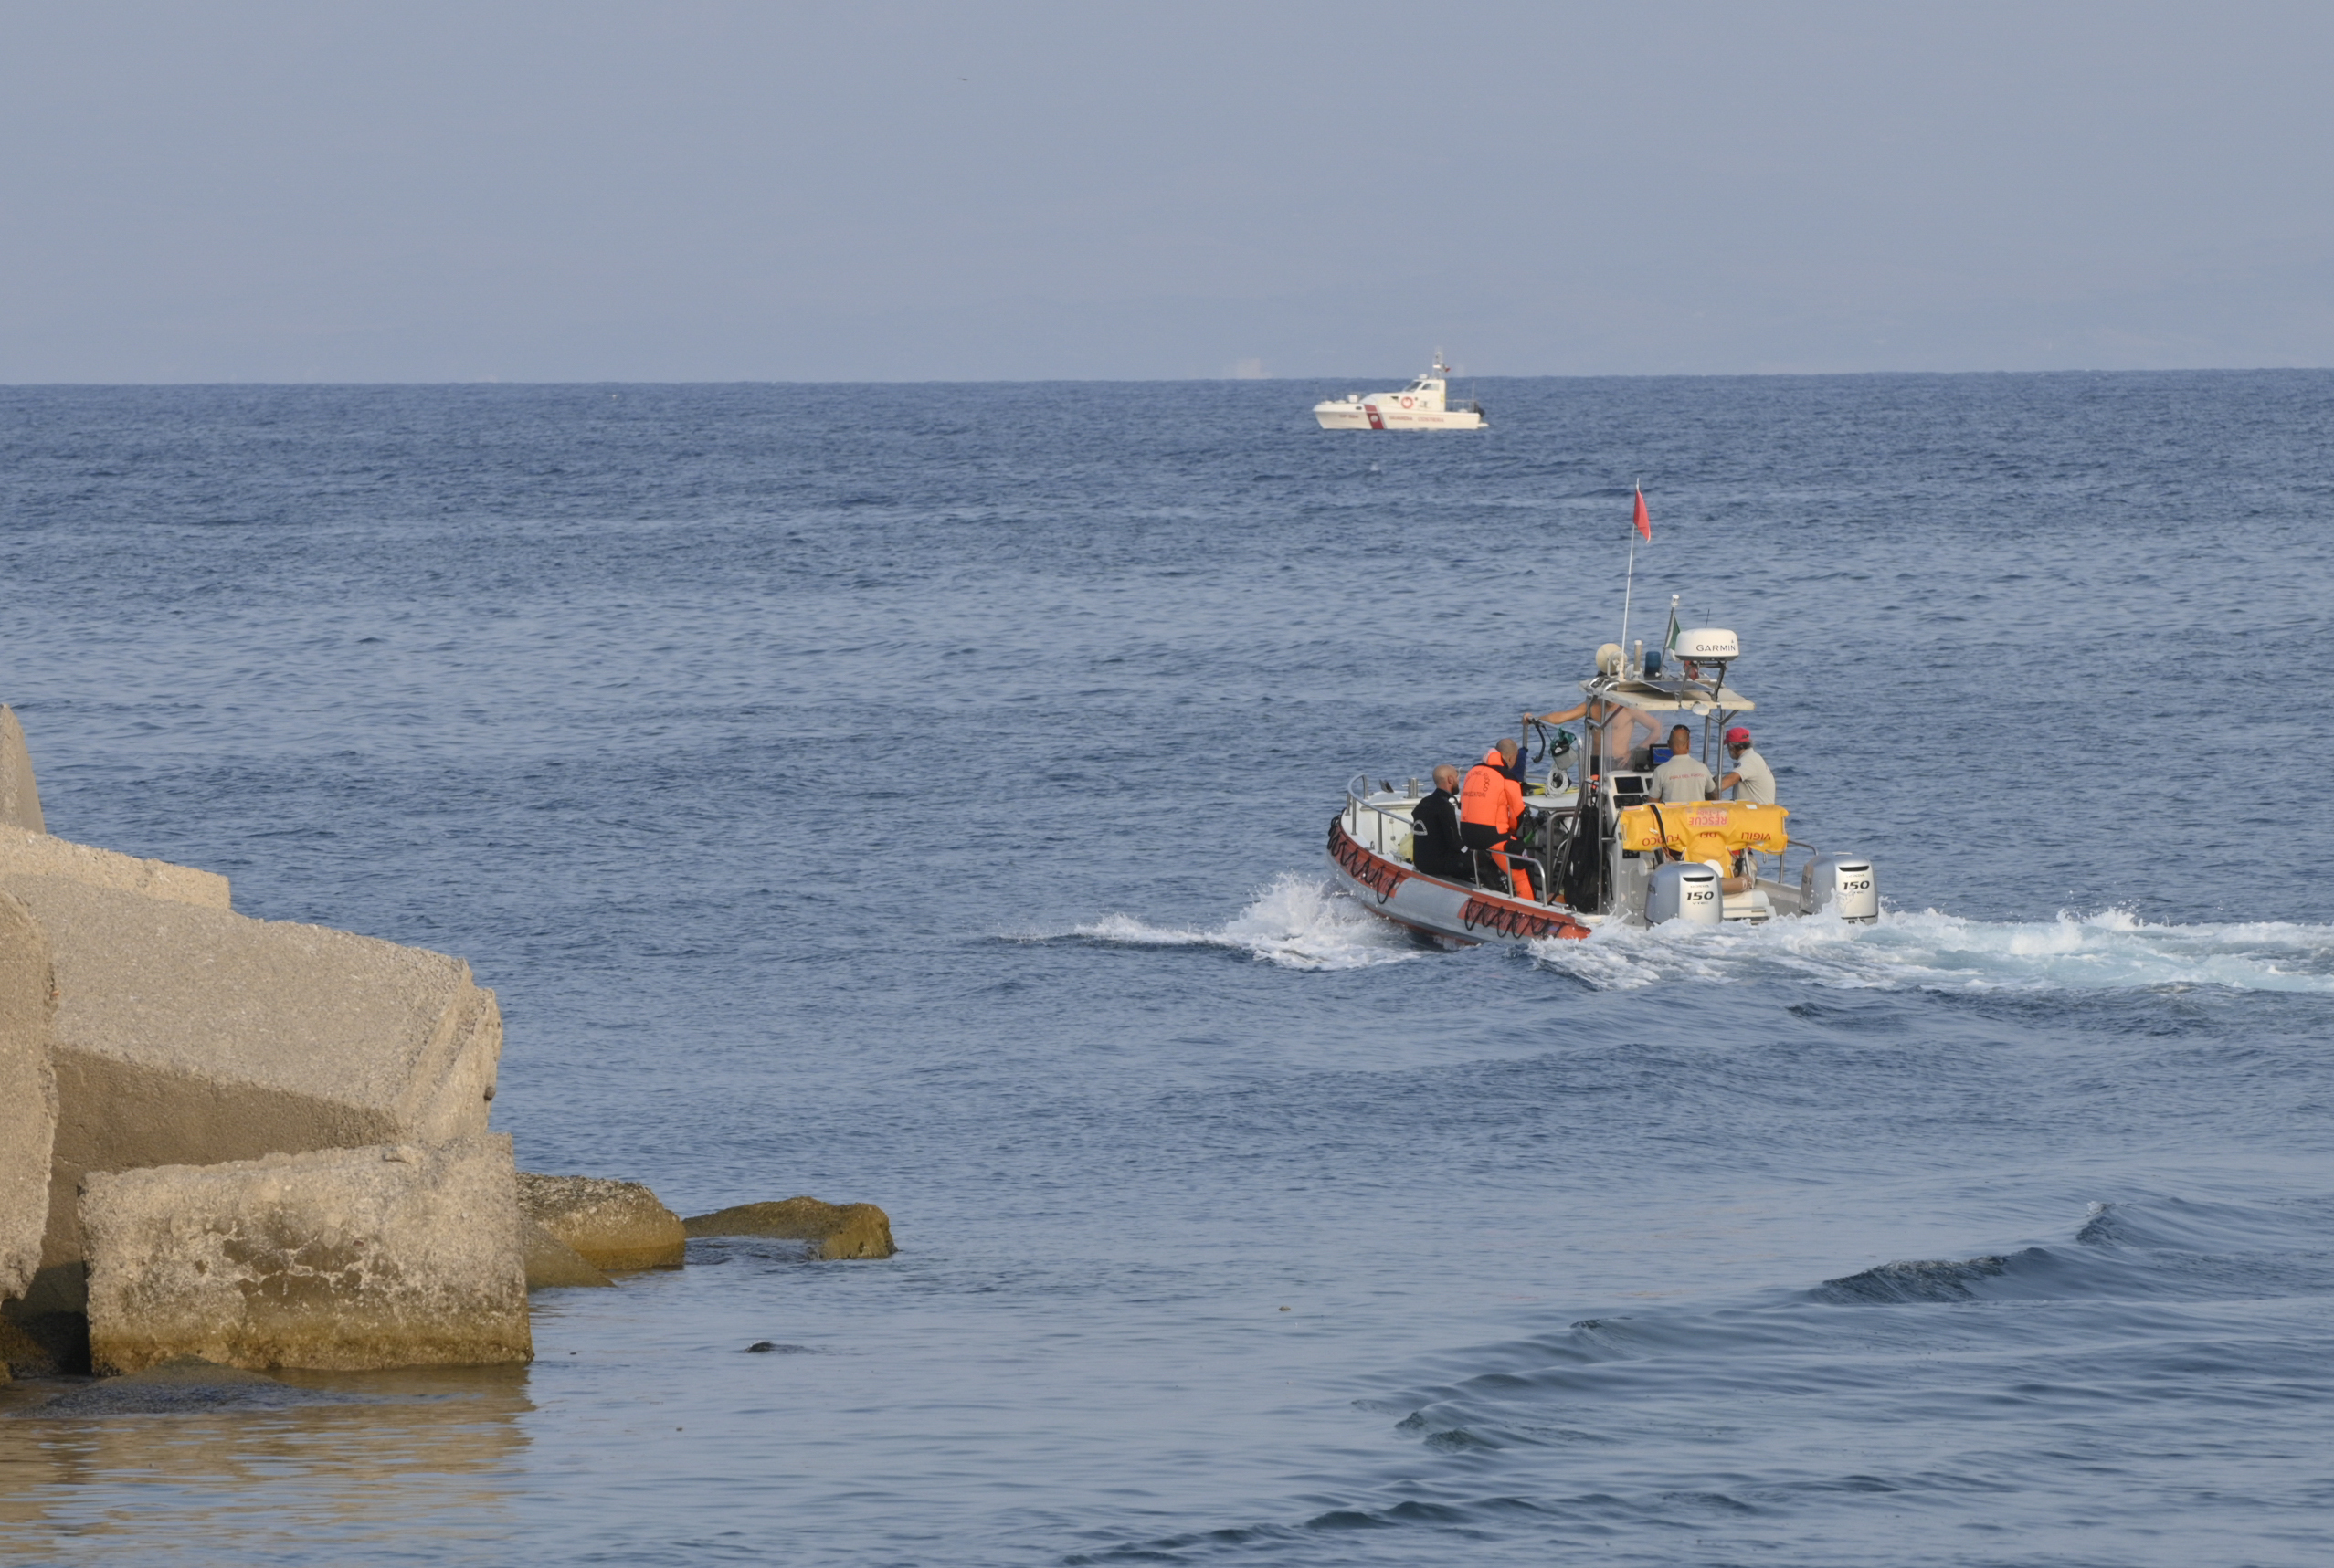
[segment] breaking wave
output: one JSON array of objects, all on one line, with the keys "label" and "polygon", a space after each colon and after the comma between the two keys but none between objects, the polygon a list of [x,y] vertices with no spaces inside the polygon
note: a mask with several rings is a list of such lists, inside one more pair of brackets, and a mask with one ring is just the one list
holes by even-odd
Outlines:
[{"label": "breaking wave", "polygon": [[1603,928],[1586,941],[1554,941],[1533,944],[1534,962],[1601,989],[1619,990],[1683,980],[1795,979],[1834,987],[1984,992],[2217,987],[2232,990],[2334,994],[2334,926],[2269,922],[2193,925],[2149,925],[2124,910],[2081,916],[2063,912],[2051,921],[1983,921],[1938,912],[1887,913],[1874,926],[1852,925],[1824,915],[1758,926]]},{"label": "breaking wave", "polygon": [[1121,913],[1073,928],[1070,935],[1091,942],[1135,946],[1197,946],[1246,952],[1257,960],[1300,971],[1356,969],[1420,958],[1428,951],[1403,931],[1364,910],[1334,889],[1326,879],[1283,872],[1226,924],[1214,929],[1163,928]]}]

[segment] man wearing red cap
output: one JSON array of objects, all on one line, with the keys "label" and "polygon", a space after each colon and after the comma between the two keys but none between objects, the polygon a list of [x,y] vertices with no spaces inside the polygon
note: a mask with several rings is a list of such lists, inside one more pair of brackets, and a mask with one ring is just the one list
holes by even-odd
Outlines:
[{"label": "man wearing red cap", "polygon": [[1752,745],[1752,736],[1746,727],[1735,726],[1726,731],[1723,743],[1734,761],[1734,769],[1716,781],[1715,788],[1717,795],[1735,788],[1737,800],[1761,805],[1776,805],[1775,783],[1771,770]]}]

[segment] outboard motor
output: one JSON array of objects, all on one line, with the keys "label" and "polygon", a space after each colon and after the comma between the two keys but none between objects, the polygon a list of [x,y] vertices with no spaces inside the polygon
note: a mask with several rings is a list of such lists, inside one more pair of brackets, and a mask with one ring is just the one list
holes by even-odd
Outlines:
[{"label": "outboard motor", "polygon": [[1832,854],[1811,860],[1802,870],[1801,897],[1803,909],[1809,915],[1827,907],[1834,907],[1843,921],[1864,923],[1875,922],[1880,912],[1876,879],[1872,861],[1863,857]]},{"label": "outboard motor", "polygon": [[1723,896],[1718,873],[1708,865],[1696,862],[1673,862],[1661,865],[1653,873],[1647,895],[1646,916],[1649,927],[1678,920],[1689,924],[1716,926],[1723,922]]}]

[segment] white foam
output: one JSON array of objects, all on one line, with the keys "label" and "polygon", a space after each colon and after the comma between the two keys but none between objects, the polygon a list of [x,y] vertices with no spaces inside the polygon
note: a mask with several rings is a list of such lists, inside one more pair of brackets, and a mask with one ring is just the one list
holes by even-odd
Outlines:
[{"label": "white foam", "polygon": [[1259,960],[1298,970],[1351,969],[1416,959],[1426,952],[1398,928],[1362,909],[1321,879],[1283,872],[1224,926],[1211,930],[1161,928],[1121,913],[1073,929],[1073,936],[1106,942],[1154,946],[1205,946],[1245,951]]},{"label": "white foam", "polygon": [[1845,988],[2030,991],[2213,987],[2334,994],[2334,927],[2273,922],[2151,926],[2123,910],[2084,916],[2064,913],[2048,922],[1983,921],[1938,912],[1887,913],[1874,926],[1850,925],[1829,915],[1714,929],[1672,924],[1648,930],[1607,925],[1585,940],[1533,943],[1534,961],[1603,989],[1624,989],[1684,979],[1793,978]]}]

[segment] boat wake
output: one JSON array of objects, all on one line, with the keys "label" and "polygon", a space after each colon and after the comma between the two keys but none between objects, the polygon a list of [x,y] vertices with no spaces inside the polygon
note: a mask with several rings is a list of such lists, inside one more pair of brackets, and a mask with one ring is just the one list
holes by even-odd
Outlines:
[{"label": "boat wake", "polygon": [[1324,879],[1284,871],[1226,924],[1215,929],[1162,928],[1120,913],[1072,929],[1072,936],[1092,942],[1129,946],[1191,946],[1245,951],[1257,960],[1293,969],[1315,971],[1354,969],[1417,959],[1428,951],[1406,934],[1339,894]]},{"label": "boat wake", "polygon": [[2226,988],[2230,990],[2334,994],[2334,926],[2266,922],[2197,925],[2149,925],[2124,910],[2033,922],[1974,921],[1934,911],[1885,914],[1876,925],[1853,925],[1821,915],[1754,927],[1693,928],[1678,923],[1650,929],[1607,926],[1587,940],[1534,943],[1534,962],[1606,991],[1684,980],[1793,979],[1842,988],[2023,992],[2068,990]]}]

